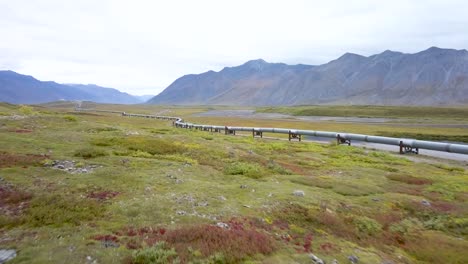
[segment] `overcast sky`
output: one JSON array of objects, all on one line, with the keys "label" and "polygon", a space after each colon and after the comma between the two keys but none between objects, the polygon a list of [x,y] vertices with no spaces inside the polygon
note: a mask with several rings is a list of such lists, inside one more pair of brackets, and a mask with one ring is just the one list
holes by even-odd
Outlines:
[{"label": "overcast sky", "polygon": [[52,80],[63,83],[90,83],[116,88],[134,94],[157,94],[181,75],[221,69],[226,66],[235,66],[252,59],[262,58],[270,62],[284,62],[290,64],[323,64],[347,52],[371,55],[388,49],[410,53],[421,51],[432,46],[460,49],[468,48],[468,1],[446,0],[395,0],[389,1],[367,0],[358,1],[268,0],[234,0],[230,1],[214,0],[160,1],[126,0],[0,0],[0,69],[31,75],[41,80]]}]

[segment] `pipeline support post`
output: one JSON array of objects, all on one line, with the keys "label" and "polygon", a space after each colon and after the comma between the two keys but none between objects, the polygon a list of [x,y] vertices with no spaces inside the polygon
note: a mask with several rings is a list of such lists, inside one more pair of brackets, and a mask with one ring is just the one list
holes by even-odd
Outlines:
[{"label": "pipeline support post", "polygon": [[253,137],[256,138],[254,137],[259,136],[261,138],[263,138],[263,132],[261,131],[255,131],[255,129],[253,129],[252,132]]},{"label": "pipeline support post", "polygon": [[235,135],[235,130],[233,130],[229,129],[226,125],[225,128],[225,135]]},{"label": "pipeline support post", "polygon": [[351,140],[349,139],[344,138],[339,135],[341,134],[337,134],[337,144],[339,145],[344,144],[348,144],[349,147],[351,144]]},{"label": "pipeline support post", "polygon": [[403,141],[400,141],[399,147],[400,151],[400,154],[404,154],[409,153],[419,154],[419,148],[415,148],[411,146],[407,145],[404,144]]},{"label": "pipeline support post", "polygon": [[299,143],[300,141],[301,143],[302,135],[294,133],[293,134],[290,130],[288,134],[289,138],[289,142],[290,141],[293,139],[298,139]]}]

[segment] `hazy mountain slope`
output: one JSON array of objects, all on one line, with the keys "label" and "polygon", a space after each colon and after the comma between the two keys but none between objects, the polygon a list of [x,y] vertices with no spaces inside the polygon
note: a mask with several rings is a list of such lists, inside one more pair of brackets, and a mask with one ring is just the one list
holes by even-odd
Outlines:
[{"label": "hazy mountain slope", "polygon": [[135,97],[141,102],[144,103],[146,102],[155,96],[156,95],[132,95]]},{"label": "hazy mountain slope", "polygon": [[108,88],[99,86],[92,84],[85,85],[81,84],[68,84],[66,85],[71,86],[91,95],[94,97],[94,102],[105,103],[129,104],[135,104],[143,102],[138,98],[134,96],[127,93],[121,92],[119,90],[112,88]]},{"label": "hazy mountain slope", "polygon": [[[178,79],[160,94],[149,101],[149,103],[180,104],[209,104],[213,103],[224,104],[222,103],[231,104],[237,102],[244,104],[252,104],[251,99],[260,97],[264,89],[275,89],[274,85],[278,83],[281,79],[298,73],[313,67],[304,65],[292,66],[280,63],[267,63],[262,60],[254,60],[237,67],[227,67],[219,72],[210,71],[199,75],[187,75]],[[281,101],[280,95],[269,94],[272,100]]]},{"label": "hazy mountain slope", "polygon": [[468,52],[464,50],[441,49],[433,47],[420,53],[410,54],[388,51],[368,57],[348,53],[335,60],[319,66],[298,65],[294,66],[278,63],[268,63],[262,60],[250,61],[238,67],[226,68],[218,72],[209,72],[197,75],[187,75],[178,79],[160,94],[148,102],[154,104],[216,104],[239,105],[279,105],[340,103],[341,104],[377,104],[400,105],[406,104],[423,105],[445,105],[468,104]]},{"label": "hazy mountain slope", "polygon": [[23,75],[10,71],[0,71],[0,101],[18,104],[19,103],[24,103],[28,104],[35,103],[41,103],[60,100],[62,99],[69,100],[73,100],[83,98],[91,98],[91,95],[78,89],[53,82],[45,82],[39,81],[31,76]]},{"label": "hazy mountain slope", "polygon": [[30,76],[24,75],[11,71],[0,71],[0,102],[6,102],[18,104],[32,104],[43,103],[61,100],[83,100],[104,103],[112,103],[131,104],[142,103],[141,100],[129,94],[121,92],[115,89],[101,87],[94,85],[69,85],[59,84],[55,82],[47,81],[40,81]]}]

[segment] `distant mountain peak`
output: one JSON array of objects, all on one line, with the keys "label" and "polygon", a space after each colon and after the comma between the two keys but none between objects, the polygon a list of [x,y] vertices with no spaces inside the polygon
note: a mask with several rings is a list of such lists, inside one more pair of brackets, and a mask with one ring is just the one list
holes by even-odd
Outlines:
[{"label": "distant mountain peak", "polygon": [[394,57],[403,55],[405,53],[399,52],[398,52],[390,50],[385,50],[385,51],[379,54],[374,55],[369,57],[369,58],[378,59],[385,59],[392,58]]},{"label": "distant mountain peak", "polygon": [[436,46],[432,46],[425,51],[439,51],[444,50]]},{"label": "distant mountain peak", "polygon": [[249,67],[256,70],[261,70],[265,68],[269,63],[262,59],[258,59],[254,60],[251,60],[246,62],[243,66]]},{"label": "distant mountain peak", "polygon": [[347,52],[347,53],[344,54],[337,59],[335,60],[338,61],[343,61],[356,60],[365,59],[366,57],[362,55]]},{"label": "distant mountain peak", "polygon": [[269,63],[264,60],[260,58],[259,59],[251,60],[247,61],[245,64],[245,65],[254,64],[267,64]]},{"label": "distant mountain peak", "polygon": [[422,51],[418,53],[427,54],[431,54],[448,53],[448,52],[455,53],[465,53],[468,51],[465,49],[458,50],[456,49],[447,49],[441,48],[434,46],[431,47],[423,51]]},{"label": "distant mountain peak", "polygon": [[388,55],[386,56],[391,55],[400,55],[404,53],[390,50],[385,50],[385,51],[380,54],[383,55]]}]

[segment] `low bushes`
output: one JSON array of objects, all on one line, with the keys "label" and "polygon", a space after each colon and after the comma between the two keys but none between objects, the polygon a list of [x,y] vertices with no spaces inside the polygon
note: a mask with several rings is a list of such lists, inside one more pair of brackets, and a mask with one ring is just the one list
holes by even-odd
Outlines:
[{"label": "low bushes", "polygon": [[173,248],[169,248],[165,242],[157,242],[154,246],[147,248],[141,249],[134,252],[131,262],[133,264],[158,264],[175,263],[179,263],[176,252]]},{"label": "low bushes", "polygon": [[153,155],[160,154],[158,155],[169,154],[174,154],[179,153],[184,151],[186,149],[182,145],[171,142],[164,140],[155,138],[151,138],[139,136],[129,137],[122,139],[121,144],[126,147],[130,150],[147,152]]},{"label": "low bushes", "polygon": [[225,174],[232,175],[242,175],[250,178],[257,179],[258,179],[264,176],[265,172],[263,168],[256,164],[243,162],[234,162],[234,163],[227,165],[224,170]]},{"label": "low bushes", "polygon": [[424,178],[414,177],[409,175],[397,174],[390,174],[392,175],[388,175],[387,178],[394,181],[402,182],[407,184],[416,185],[423,185],[432,184],[433,182],[432,180]]},{"label": "low bushes", "polygon": [[67,115],[63,117],[66,121],[73,122],[79,121],[78,120],[75,116]]},{"label": "low bushes", "polygon": [[[176,143],[171,141],[156,138],[141,136],[133,136],[121,138],[111,137],[105,138],[103,137],[91,139],[91,144],[98,146],[112,146],[117,147],[124,148],[128,150],[137,152],[142,153],[148,153],[152,155],[165,155],[181,153],[185,152],[186,148],[181,144]],[[132,153],[127,153],[130,155]],[[125,152],[119,151],[123,153]]]},{"label": "low bushes", "polygon": [[207,224],[181,227],[176,229],[152,228],[147,227],[138,229],[128,228],[114,233],[119,236],[119,241],[127,241],[126,246],[130,249],[141,248],[147,245],[150,247],[141,249],[133,253],[132,259],[129,263],[180,263],[222,263],[239,263],[250,257],[254,257],[259,254],[267,255],[273,252],[276,248],[274,240],[266,234],[244,223],[235,221],[229,222],[229,228],[223,228]]},{"label": "low bushes", "polygon": [[42,161],[47,159],[49,157],[45,155],[25,154],[15,154],[4,152],[0,152],[0,168],[6,167],[23,166],[23,167],[27,166],[31,166],[40,165]]},{"label": "low bushes", "polygon": [[74,156],[79,157],[85,158],[86,159],[99,157],[106,156],[109,154],[105,151],[97,148],[87,147],[89,148],[83,148],[76,151],[75,150]]},{"label": "low bushes", "polygon": [[83,221],[88,221],[103,214],[102,207],[92,200],[75,198],[71,196],[52,195],[47,196],[37,197],[31,201],[29,210],[27,212],[24,219],[25,224],[37,227],[50,225],[54,226],[71,225],[78,225]]}]

